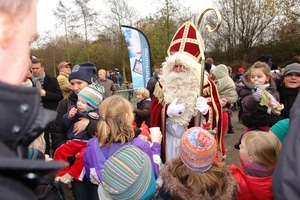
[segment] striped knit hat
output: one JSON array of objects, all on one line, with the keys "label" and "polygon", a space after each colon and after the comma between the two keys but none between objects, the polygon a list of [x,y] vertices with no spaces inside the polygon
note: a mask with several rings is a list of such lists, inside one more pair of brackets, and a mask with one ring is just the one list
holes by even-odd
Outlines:
[{"label": "striped knit hat", "polygon": [[206,130],[200,127],[194,127],[187,130],[182,137],[181,141],[180,142],[180,147],[181,159],[186,166],[192,170],[198,172],[204,172],[210,169],[215,159],[217,149],[216,147],[216,143],[214,137]]},{"label": "striped knit hat", "polygon": [[156,191],[156,184],[151,162],[147,154],[142,151],[137,147],[132,145],[126,145],[118,150],[117,152],[106,161],[103,169],[102,170],[102,183],[104,188],[110,195],[112,199],[116,199],[129,200],[137,199],[142,200],[151,199],[154,195]]},{"label": "striped knit hat", "polygon": [[87,103],[87,112],[89,112],[95,110],[99,105],[102,102],[103,98],[104,88],[100,85],[96,83],[93,83],[89,85],[81,90],[78,94],[78,96],[84,99]]}]

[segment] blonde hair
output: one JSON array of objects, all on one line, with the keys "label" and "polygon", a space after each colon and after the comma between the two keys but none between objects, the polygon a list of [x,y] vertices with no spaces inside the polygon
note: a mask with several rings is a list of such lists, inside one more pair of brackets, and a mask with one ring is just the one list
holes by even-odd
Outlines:
[{"label": "blonde hair", "polygon": [[106,76],[106,70],[102,69],[101,68],[98,72],[98,73],[101,72],[105,74]]},{"label": "blonde hair", "polygon": [[96,135],[99,142],[99,146],[105,146],[103,145],[109,146],[113,143],[118,142],[123,144],[132,140],[135,136],[134,130],[132,124],[127,121],[127,115],[131,112],[133,112],[133,108],[130,102],[121,96],[119,95],[114,95],[109,97],[102,102],[99,107],[99,112],[100,120],[98,124]]},{"label": "blonde hair", "polygon": [[270,83],[273,77],[271,73],[271,72],[270,68],[268,64],[264,62],[256,61],[258,62],[256,62],[250,67],[248,71],[248,75],[247,79],[250,83],[251,81],[251,74],[254,68],[255,69],[262,69],[263,73],[269,78],[269,81]]},{"label": "blonde hair", "polygon": [[139,88],[136,92],[136,93],[141,95],[145,98],[143,99],[147,99],[151,96],[150,95],[149,91],[145,88]]},{"label": "blonde hair", "polygon": [[[226,186],[227,180],[231,174],[227,168],[221,163],[214,162],[211,168],[207,171],[202,173],[193,171],[186,166],[182,161],[180,157],[179,157],[172,160],[167,166],[170,166],[169,169],[172,175],[177,179],[188,189],[192,191],[197,194],[201,194],[208,199],[211,199],[211,197],[223,192],[223,191]],[[164,169],[168,170],[166,166],[162,170],[162,174],[164,173]],[[171,196],[173,195],[175,194],[171,194]]]},{"label": "blonde hair", "polygon": [[281,148],[281,144],[277,136],[272,133],[268,132],[258,131],[250,131],[242,137],[242,144],[245,145],[246,149],[248,150],[248,154],[252,156],[254,160],[254,162],[258,164],[267,168],[271,168],[275,166],[277,162],[280,152]]}]

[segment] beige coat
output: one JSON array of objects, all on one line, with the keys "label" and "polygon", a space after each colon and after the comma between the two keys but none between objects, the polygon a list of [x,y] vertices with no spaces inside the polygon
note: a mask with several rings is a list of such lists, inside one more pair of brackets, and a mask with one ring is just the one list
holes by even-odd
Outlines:
[{"label": "beige coat", "polygon": [[67,98],[72,91],[72,88],[70,83],[68,79],[68,75],[66,73],[62,72],[61,71],[57,77],[58,82],[64,98]]}]

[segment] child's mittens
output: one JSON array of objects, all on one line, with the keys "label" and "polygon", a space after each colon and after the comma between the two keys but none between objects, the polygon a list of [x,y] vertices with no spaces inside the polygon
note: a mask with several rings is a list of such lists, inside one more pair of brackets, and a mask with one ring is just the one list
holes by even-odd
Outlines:
[{"label": "child's mittens", "polygon": [[262,89],[258,87],[254,93],[252,94],[255,100],[259,102],[260,102],[261,99],[263,94],[263,90]]}]

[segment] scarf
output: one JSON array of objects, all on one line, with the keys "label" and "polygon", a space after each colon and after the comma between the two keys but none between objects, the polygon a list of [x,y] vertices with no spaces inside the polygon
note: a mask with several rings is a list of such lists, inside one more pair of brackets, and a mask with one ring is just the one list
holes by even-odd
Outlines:
[{"label": "scarf", "polygon": [[292,107],[298,94],[299,90],[299,88],[293,88],[279,87],[278,90],[280,97],[280,103],[284,104],[284,108],[281,112],[281,116],[286,117],[284,118],[289,118],[289,114]]},{"label": "scarf", "polygon": [[43,85],[45,76],[45,72],[43,71],[40,75],[36,77],[35,76],[31,76],[33,77],[31,78],[33,83],[33,87],[35,87],[39,89],[40,89],[44,88],[41,86]]}]

